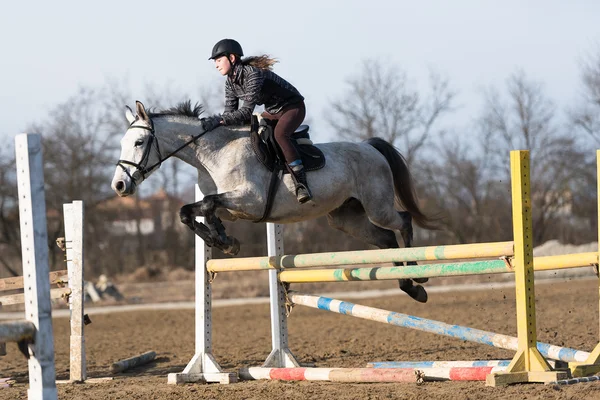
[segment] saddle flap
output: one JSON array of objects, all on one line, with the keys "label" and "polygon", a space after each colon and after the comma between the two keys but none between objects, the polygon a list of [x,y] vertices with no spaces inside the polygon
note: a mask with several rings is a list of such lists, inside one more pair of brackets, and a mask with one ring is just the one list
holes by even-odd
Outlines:
[{"label": "saddle flap", "polygon": [[295,131],[293,135],[293,138],[298,139],[300,138],[305,139],[310,139],[309,132],[309,125],[305,125],[303,124],[298,127]]},{"label": "saddle flap", "polygon": [[[273,171],[276,166],[285,166],[285,161],[280,149],[275,140],[273,133],[273,129],[269,126],[258,126],[258,124],[252,124],[250,128],[255,127],[258,129],[251,129],[251,142],[253,150],[258,159],[269,171]],[[301,125],[297,131],[304,137],[297,140],[296,134],[291,141],[298,151],[300,155],[306,171],[311,171],[320,169],[324,167],[326,163],[325,157],[323,153],[320,149],[313,145],[309,138],[308,129],[308,125]],[[288,173],[287,168],[282,168],[284,173]]]}]

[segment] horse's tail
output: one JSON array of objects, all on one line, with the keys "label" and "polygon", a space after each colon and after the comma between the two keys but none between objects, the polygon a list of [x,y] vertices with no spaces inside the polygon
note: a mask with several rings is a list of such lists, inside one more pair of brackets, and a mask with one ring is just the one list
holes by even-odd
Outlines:
[{"label": "horse's tail", "polygon": [[420,210],[411,175],[405,159],[397,149],[388,142],[380,138],[370,138],[365,142],[372,146],[385,157],[391,169],[393,176],[395,199],[398,206],[409,212],[415,222],[420,226],[426,229],[438,229],[434,222]]}]

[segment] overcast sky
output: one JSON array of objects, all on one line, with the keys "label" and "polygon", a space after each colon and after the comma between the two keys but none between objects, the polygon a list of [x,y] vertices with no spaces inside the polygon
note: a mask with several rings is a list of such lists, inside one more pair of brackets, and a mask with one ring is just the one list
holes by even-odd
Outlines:
[{"label": "overcast sky", "polygon": [[125,81],[133,95],[128,104],[143,98],[144,87],[150,84],[194,95],[201,86],[223,84],[223,79],[207,59],[214,43],[225,36],[242,42],[246,55],[268,53],[280,59],[275,71],[293,83],[307,99],[307,116],[313,123],[313,134],[318,141],[328,140],[331,134],[323,119],[329,103],[343,94],[347,78],[360,72],[361,60],[379,58],[384,64],[401,67],[421,86],[427,82],[429,67],[446,75],[459,93],[458,102],[463,106],[452,121],[459,126],[467,126],[480,108],[480,90],[490,85],[502,85],[507,77],[519,67],[530,76],[544,82],[548,94],[561,108],[576,100],[579,83],[579,62],[586,54],[598,49],[600,42],[600,1],[519,0],[387,1],[372,0],[316,1],[162,1],[56,1],[12,1],[4,3],[0,15],[0,136],[9,138],[24,130],[27,125],[44,119],[50,109],[75,93],[80,86],[100,87],[108,77]]}]

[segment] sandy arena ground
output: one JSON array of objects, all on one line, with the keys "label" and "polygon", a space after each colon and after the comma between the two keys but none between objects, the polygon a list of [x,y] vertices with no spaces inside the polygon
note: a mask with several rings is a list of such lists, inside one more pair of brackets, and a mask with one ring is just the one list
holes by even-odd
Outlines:
[{"label": "sandy arena ground", "polygon": [[[58,385],[59,399],[279,399],[507,399],[600,399],[600,382],[557,387],[538,384],[516,385],[500,388],[486,387],[483,382],[427,382],[420,386],[411,383],[391,384],[346,384],[319,382],[249,381],[229,385],[205,384],[168,385],[166,375],[171,372],[181,372],[194,353],[194,312],[190,310],[128,312],[92,316],[93,324],[86,327],[86,337],[89,378],[111,376],[109,369],[112,362],[151,350],[158,352],[154,363],[115,376],[113,381],[97,384]],[[465,360],[511,358],[512,352],[430,334],[297,306],[289,318],[290,349],[302,363],[314,363],[319,367],[363,367],[370,361],[399,360]],[[591,352],[598,341],[598,281],[593,279],[536,285],[538,325],[538,340]],[[427,305],[418,304],[403,295],[375,299],[356,301],[358,303],[451,323],[507,334],[516,335],[514,288],[484,291],[431,294]],[[270,352],[270,332],[269,309],[267,304],[216,308],[213,315],[213,353],[226,371],[235,371],[242,366],[260,366]],[[8,344],[9,355],[0,360],[1,377],[13,376],[18,382],[13,388],[0,389],[0,399],[25,399],[28,382],[26,361],[13,344]],[[54,319],[57,379],[68,378],[69,325],[66,318]]]}]

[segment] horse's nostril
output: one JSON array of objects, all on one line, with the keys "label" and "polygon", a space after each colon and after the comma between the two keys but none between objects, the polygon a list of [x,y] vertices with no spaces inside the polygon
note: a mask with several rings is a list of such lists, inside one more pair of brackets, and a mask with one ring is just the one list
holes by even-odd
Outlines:
[{"label": "horse's nostril", "polygon": [[123,181],[118,181],[115,185],[116,190],[119,192],[123,192],[125,189],[125,185]]}]

